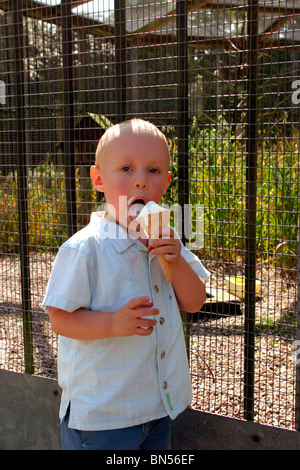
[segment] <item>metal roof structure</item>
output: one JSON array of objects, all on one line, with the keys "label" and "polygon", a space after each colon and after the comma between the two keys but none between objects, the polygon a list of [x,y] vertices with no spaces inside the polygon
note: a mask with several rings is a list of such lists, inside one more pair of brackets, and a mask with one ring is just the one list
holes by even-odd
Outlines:
[{"label": "metal roof structure", "polygon": [[[197,43],[198,47],[206,47],[209,41],[210,47],[222,47],[227,48],[226,44],[230,43],[234,47],[238,47],[246,33],[245,25],[249,0],[192,0],[187,2],[188,19],[187,28],[187,36],[190,44]],[[65,3],[71,8],[72,16],[72,24],[74,28],[88,28],[90,33],[96,36],[114,36],[115,23],[114,0],[93,0],[88,2],[80,0],[62,2],[57,0],[19,0],[24,15],[40,20],[51,22],[60,25],[62,20],[62,8]],[[125,13],[125,26],[128,40],[132,42],[157,43],[165,44],[171,41],[176,34],[176,0],[161,2],[161,0],[124,0],[123,6]],[[260,46],[292,44],[300,46],[300,2],[296,0],[257,0],[259,9],[258,32],[258,40]],[[0,0],[0,9],[7,11],[15,9],[15,0]]]}]

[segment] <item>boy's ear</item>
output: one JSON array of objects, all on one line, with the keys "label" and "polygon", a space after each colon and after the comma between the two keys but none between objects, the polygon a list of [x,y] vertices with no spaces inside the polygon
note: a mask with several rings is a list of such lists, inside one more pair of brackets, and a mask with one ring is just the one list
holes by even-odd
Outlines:
[{"label": "boy's ear", "polygon": [[99,167],[97,165],[93,165],[90,169],[90,177],[92,182],[95,189],[100,192],[104,192],[104,187],[101,176]]},{"label": "boy's ear", "polygon": [[171,178],[172,176],[172,172],[170,171],[168,171],[168,174],[165,187],[165,191],[167,189],[170,183]]}]

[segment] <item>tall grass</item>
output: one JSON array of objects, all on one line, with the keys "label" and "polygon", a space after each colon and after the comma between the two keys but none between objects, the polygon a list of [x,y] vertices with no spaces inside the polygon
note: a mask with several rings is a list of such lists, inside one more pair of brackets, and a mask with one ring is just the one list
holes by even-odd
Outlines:
[{"label": "tall grass", "polygon": [[[28,229],[30,250],[45,250],[54,249],[61,245],[67,238],[67,215],[65,195],[64,170],[51,164],[37,167],[29,171],[27,180],[28,192]],[[18,212],[17,179],[13,173],[5,177],[1,177],[0,198],[0,248],[2,253],[17,253],[19,240]],[[92,207],[96,200],[95,194],[91,191],[91,187],[84,179],[80,178],[77,171],[77,194],[78,228],[84,226],[88,221],[90,212],[96,209]],[[83,191],[82,187],[83,183],[86,187]]]},{"label": "tall grass", "polygon": [[[194,126],[189,143],[189,156],[190,204],[205,204],[205,248],[209,250],[213,256],[220,256],[227,258],[235,258],[243,255],[245,248],[246,200],[246,153],[244,139],[235,139],[228,124],[223,120],[210,128],[198,129]],[[297,252],[300,183],[299,178],[299,137],[273,140],[261,138],[259,142],[257,166],[257,196],[256,200],[257,214],[256,220],[257,226],[256,234],[257,252],[263,259],[273,260],[286,267],[297,266]],[[175,167],[177,150],[176,143],[171,146]],[[172,193],[176,194],[176,187]]]},{"label": "tall grass", "polygon": [[224,257],[224,251],[243,251],[244,247],[245,197],[245,163],[243,146],[232,139],[229,131],[229,127],[222,124],[208,130],[204,129],[199,132],[195,132],[190,141],[190,177],[191,187],[190,204],[204,204],[205,212],[205,226],[206,246],[211,247],[216,251],[223,250]]}]

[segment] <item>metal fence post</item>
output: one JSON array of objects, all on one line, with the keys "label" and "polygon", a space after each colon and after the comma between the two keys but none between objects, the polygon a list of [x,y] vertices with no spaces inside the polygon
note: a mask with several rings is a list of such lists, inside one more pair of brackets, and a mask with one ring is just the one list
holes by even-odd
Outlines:
[{"label": "metal fence post", "polygon": [[[189,136],[188,95],[188,59],[187,36],[187,2],[184,0],[177,0],[176,5],[176,19],[177,41],[177,110],[178,114],[177,118],[178,140],[178,202],[182,212],[182,224],[181,231],[183,245],[186,240],[184,230],[184,218],[185,214],[184,207],[189,201],[189,190],[188,157],[189,148],[188,143]],[[188,358],[190,359],[190,329],[191,315],[183,311],[181,311]]]},{"label": "metal fence post", "polygon": [[71,13],[72,1],[68,0],[62,0],[61,10],[62,12],[62,48],[63,70],[63,80],[64,124],[64,144],[63,148],[64,154],[65,178],[66,190],[67,221],[68,229],[68,237],[72,236],[77,230],[76,188],[75,163],[75,143],[74,120],[74,101],[73,78],[73,43]]},{"label": "metal fence post", "polygon": [[[295,396],[295,427],[296,431],[300,431],[300,362],[296,360],[296,373]],[[300,245],[299,230],[298,226],[298,239],[299,237],[298,244],[298,288],[297,311],[297,321],[296,340],[300,342]],[[300,127],[300,122],[299,125]],[[300,217],[299,220],[300,222]]]},{"label": "metal fence post", "polygon": [[124,2],[121,0],[115,0],[115,67],[116,75],[115,79],[116,83],[116,115],[119,122],[125,121],[126,117],[126,41],[126,15]]},{"label": "metal fence post", "polygon": [[21,2],[18,0],[13,0],[13,17],[15,29],[14,41],[15,55],[16,96],[17,145],[17,174],[18,196],[19,228],[19,250],[21,273],[22,311],[23,321],[23,328],[24,350],[25,373],[34,374],[33,357],[32,330],[31,305],[30,271],[29,260],[28,216],[28,199],[26,167],[27,162],[26,153],[25,105],[24,66],[24,43],[23,20],[23,14],[21,8]]},{"label": "metal fence post", "polygon": [[255,289],[256,267],[256,207],[257,185],[257,109],[258,103],[257,99],[258,45],[258,0],[251,0],[247,9],[248,33],[248,52],[247,56],[248,70],[248,77],[247,84],[248,88],[247,121],[246,184],[246,248],[245,271],[245,333],[244,356],[244,418],[252,422],[254,418],[254,379],[255,367],[254,363],[255,359]]},{"label": "metal fence post", "polygon": [[189,120],[188,97],[188,59],[187,36],[187,2],[183,0],[177,0],[176,5],[176,18],[177,40],[177,101],[178,107],[177,111],[178,147],[178,202],[183,212],[182,223],[182,240],[185,244],[184,223],[184,213],[183,209],[185,204],[189,203],[189,178],[188,159],[189,147],[188,143],[189,139]]},{"label": "metal fence post", "polygon": [[[300,361],[296,359],[295,364],[296,362],[295,368],[296,366],[295,377],[296,382],[295,385],[295,430],[300,432]],[[297,319],[296,326],[297,324],[296,333],[296,341],[299,342],[300,340],[300,211],[298,217],[298,270],[297,301]],[[300,117],[299,120],[299,129],[298,142],[300,147]],[[300,202],[300,198],[298,198],[298,205]]]}]

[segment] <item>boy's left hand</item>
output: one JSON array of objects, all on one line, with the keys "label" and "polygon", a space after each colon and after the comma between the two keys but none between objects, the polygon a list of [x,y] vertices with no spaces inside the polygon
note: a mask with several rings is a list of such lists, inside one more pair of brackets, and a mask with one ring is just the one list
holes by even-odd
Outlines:
[{"label": "boy's left hand", "polygon": [[147,251],[155,255],[162,255],[168,262],[173,263],[177,263],[179,259],[181,251],[181,243],[178,236],[171,227],[165,227],[154,235],[156,236],[152,238],[150,243],[147,249]]}]

